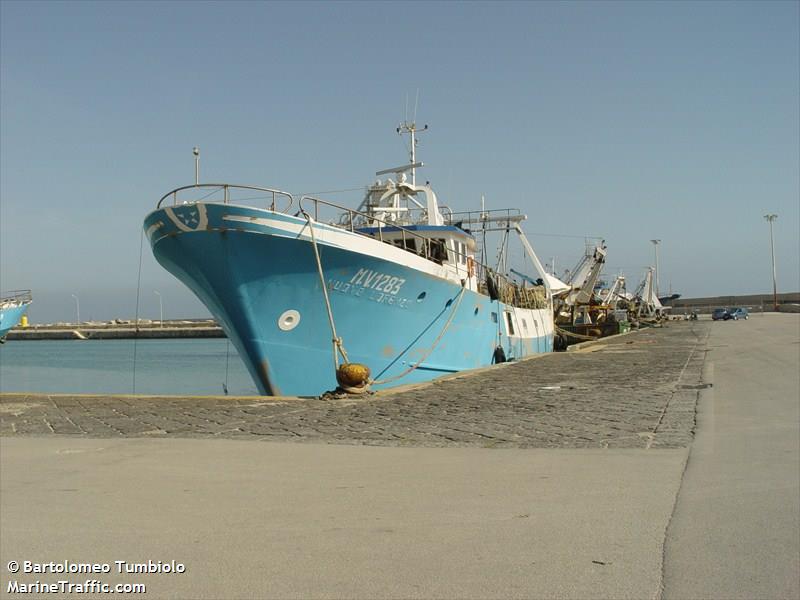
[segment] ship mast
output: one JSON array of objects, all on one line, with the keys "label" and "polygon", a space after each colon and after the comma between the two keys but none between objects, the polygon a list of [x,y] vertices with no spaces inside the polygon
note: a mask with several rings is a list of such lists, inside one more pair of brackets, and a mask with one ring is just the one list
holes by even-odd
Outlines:
[{"label": "ship mast", "polygon": [[410,138],[411,180],[412,187],[416,185],[415,177],[416,163],[416,146],[418,142],[416,134],[428,130],[428,127],[427,123],[422,129],[417,129],[415,121],[410,122],[406,120],[395,129],[399,135],[409,134]]}]

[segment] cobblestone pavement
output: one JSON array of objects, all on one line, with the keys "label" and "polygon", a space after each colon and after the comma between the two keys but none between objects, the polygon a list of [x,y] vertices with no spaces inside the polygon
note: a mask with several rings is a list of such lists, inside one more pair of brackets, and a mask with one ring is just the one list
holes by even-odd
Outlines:
[{"label": "cobblestone pavement", "polygon": [[3,394],[0,398],[0,436],[61,434],[89,437],[189,437],[400,446],[464,446],[534,448],[549,447],[572,448],[654,448],[687,446],[693,437],[698,390],[707,385],[700,381],[710,324],[702,322],[671,322],[667,326],[610,338],[577,351],[553,354],[454,377],[410,390],[379,394],[360,399],[321,400],[315,399],[133,397]]}]

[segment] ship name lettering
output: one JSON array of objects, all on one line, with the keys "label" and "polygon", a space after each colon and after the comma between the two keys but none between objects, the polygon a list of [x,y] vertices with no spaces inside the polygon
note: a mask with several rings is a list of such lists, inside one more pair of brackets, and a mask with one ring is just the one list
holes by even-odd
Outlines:
[{"label": "ship name lettering", "polygon": [[343,282],[338,280],[328,280],[328,289],[330,290],[337,291],[343,293],[348,293],[351,295],[358,297],[363,296],[364,288],[355,286],[350,283]]},{"label": "ship name lettering", "polygon": [[395,298],[394,296],[384,293],[378,293],[373,295],[369,298],[377,303],[396,306],[400,308],[406,308],[408,303],[408,298]]},{"label": "ship name lettering", "polygon": [[403,278],[394,277],[367,269],[361,268],[356,273],[349,282],[354,285],[360,285],[367,289],[371,289],[393,295],[398,294],[402,286],[407,281]]}]

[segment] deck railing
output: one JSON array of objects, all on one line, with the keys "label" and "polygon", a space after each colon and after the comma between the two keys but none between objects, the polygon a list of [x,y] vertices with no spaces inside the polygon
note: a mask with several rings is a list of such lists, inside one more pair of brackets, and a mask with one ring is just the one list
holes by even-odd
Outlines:
[{"label": "deck railing", "polygon": [[[328,207],[338,212],[340,219],[330,221],[331,225],[342,227],[354,233],[359,233],[358,228],[374,227],[377,231],[375,235],[381,241],[389,243],[399,238],[388,240],[384,239],[384,228],[392,228],[391,232],[399,231],[401,233],[402,247],[413,253],[406,240],[417,239],[421,241],[419,247],[423,250],[414,252],[429,260],[434,260],[436,240],[422,235],[401,225],[385,221],[368,214],[332,203],[312,196],[303,196],[299,201],[300,209],[313,217],[315,221],[320,221],[320,207]],[[477,291],[485,295],[489,295],[487,279],[494,278],[499,298],[504,303],[524,308],[540,309],[548,307],[544,286],[523,287],[505,275],[496,272],[488,266],[472,258],[477,280]],[[464,261],[456,261],[457,264],[465,265],[469,256],[453,249],[446,250],[458,257],[463,257]],[[514,209],[508,209],[508,214],[513,214]],[[308,202],[313,203],[313,207],[308,206]],[[460,213],[450,213],[455,215]]]},{"label": "deck railing", "polygon": [[[220,192],[223,196],[222,200],[224,204],[251,203],[255,200],[265,200],[267,203],[266,207],[273,211],[287,213],[291,208],[294,202],[294,197],[288,192],[276,189],[236,184],[197,184],[180,187],[173,190],[164,195],[157,204],[157,208],[161,208],[166,199],[172,197],[172,205],[205,201],[219,201],[213,197]],[[188,199],[184,197],[179,199],[179,194],[188,190],[199,191],[211,190],[204,195]],[[236,193],[244,190],[251,192],[261,192],[264,194],[243,198],[237,197]],[[288,204],[281,210],[277,210],[278,199],[288,199]]]},{"label": "deck railing", "polygon": [[[357,228],[366,227],[377,227],[377,236],[380,241],[385,241],[383,234],[385,226],[400,230],[403,248],[408,248],[407,239],[420,239],[422,251],[420,255],[427,259],[432,258],[431,245],[432,240],[400,225],[385,221],[363,212],[338,205],[334,203],[311,196],[306,195],[301,197],[298,204],[301,211],[311,214],[315,221],[320,221],[320,205],[334,209],[338,211],[338,221],[334,220],[330,224],[344,228],[358,234]],[[309,202],[313,202],[313,208],[311,213],[305,210]]]},{"label": "deck railing", "polygon": [[513,227],[511,223],[520,221],[524,217],[520,209],[512,208],[505,209],[494,209],[479,211],[467,211],[443,213],[446,224],[457,226],[462,223],[476,224],[488,221],[500,222],[504,219],[508,221],[509,226]]},{"label": "deck railing", "polygon": [[12,290],[0,293],[0,305],[19,305],[31,302],[32,298],[31,290]]}]

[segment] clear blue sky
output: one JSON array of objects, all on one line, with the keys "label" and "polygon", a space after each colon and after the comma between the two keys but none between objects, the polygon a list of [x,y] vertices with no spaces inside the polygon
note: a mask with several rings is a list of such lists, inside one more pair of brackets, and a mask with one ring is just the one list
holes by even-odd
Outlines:
[{"label": "clear blue sky", "polygon": [[[30,312],[35,322],[75,319],[74,293],[80,296],[82,319],[126,318],[134,315],[142,219],[169,189],[193,182],[192,146],[202,147],[201,179],[271,186],[298,193],[357,188],[373,181],[375,171],[404,162],[406,146],[393,130],[404,116],[405,99],[419,91],[418,121],[430,125],[419,146],[423,178],[431,181],[442,201],[456,209],[478,208],[482,193],[492,207],[518,206],[529,215],[527,232],[606,237],[609,249],[609,272],[625,271],[633,288],[654,258],[650,238],[660,238],[661,287],[692,296],[770,292],[772,287],[767,212],[779,214],[775,227],[779,291],[800,291],[800,11],[798,2],[340,3],[2,2],[0,10],[0,285],[3,289],[32,288],[36,301]],[[140,315],[157,318],[159,289],[167,319],[208,314],[180,284],[159,267],[145,245],[142,266]],[[559,269],[573,264],[584,250],[581,238],[530,235],[542,259],[556,256]],[[357,206],[361,193],[331,195],[331,199]]]}]

